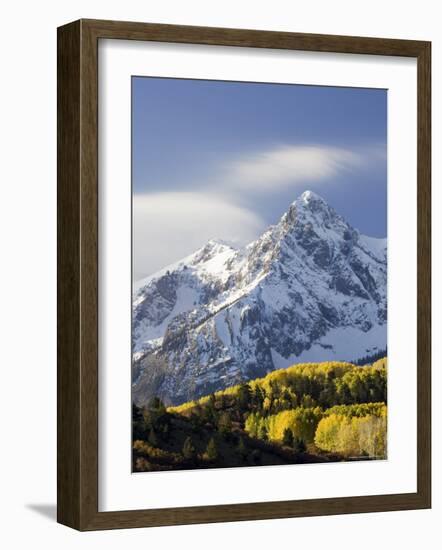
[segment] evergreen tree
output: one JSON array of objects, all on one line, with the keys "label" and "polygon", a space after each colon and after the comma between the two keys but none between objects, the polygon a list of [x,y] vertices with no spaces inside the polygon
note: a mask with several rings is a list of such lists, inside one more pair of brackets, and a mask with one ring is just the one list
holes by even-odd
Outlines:
[{"label": "evergreen tree", "polygon": [[183,446],[182,453],[185,459],[190,460],[192,460],[196,459],[196,450],[192,440],[190,436],[189,435],[184,442]]},{"label": "evergreen tree", "polygon": [[224,394],[221,394],[219,398],[219,401],[220,405],[219,405],[221,410],[224,410],[226,407],[227,406],[226,397]]},{"label": "evergreen tree", "polygon": [[143,414],[142,410],[134,404],[132,406],[132,426],[133,440],[141,439],[145,437],[145,433],[146,433]]},{"label": "evergreen tree", "polygon": [[164,404],[160,398],[156,396],[155,396],[153,397],[152,397],[148,404],[148,410],[151,411],[158,412],[156,413],[162,414],[166,412],[166,408]]},{"label": "evergreen tree", "polygon": [[254,449],[251,454],[251,459],[253,464],[257,465],[260,464],[261,460],[261,454],[259,450],[258,449]]},{"label": "evergreen tree", "polygon": [[141,426],[145,433],[145,437],[147,437],[152,425],[151,415],[150,414],[146,407],[142,409],[142,415],[143,419],[140,423]]},{"label": "evergreen tree", "polygon": [[244,460],[246,459],[248,454],[248,450],[244,442],[244,441],[243,437],[240,437],[238,445],[238,453],[243,461]]},{"label": "evergreen tree", "polygon": [[268,440],[268,431],[265,425],[263,424],[262,424],[259,429],[258,437],[263,440]]},{"label": "evergreen tree", "polygon": [[294,442],[294,439],[292,430],[289,428],[285,428],[283,434],[283,439],[282,441],[284,446],[292,447]]},{"label": "evergreen tree", "polygon": [[208,401],[203,408],[203,413],[202,417],[203,421],[212,424],[216,424],[219,414],[216,407],[216,398],[214,394],[211,394]]},{"label": "evergreen tree", "polygon": [[134,403],[132,403],[132,417],[133,421],[139,421],[143,418],[141,409]]},{"label": "evergreen tree", "polygon": [[293,446],[295,452],[298,453],[305,453],[306,451],[306,447],[305,443],[302,439],[298,437],[294,437]]},{"label": "evergreen tree", "polygon": [[213,392],[210,396],[209,400],[209,404],[208,404],[210,408],[216,409],[216,397],[214,393]]},{"label": "evergreen tree", "polygon": [[259,410],[262,410],[263,404],[265,397],[265,390],[263,389],[258,385],[256,385],[255,390],[253,396],[253,403],[255,407]]},{"label": "evergreen tree", "polygon": [[158,446],[158,439],[156,434],[153,428],[150,431],[148,439],[148,442],[151,446],[156,447]]},{"label": "evergreen tree", "polygon": [[206,455],[208,459],[209,460],[214,462],[218,459],[219,455],[218,447],[214,438],[212,437],[209,442],[206,449]]},{"label": "evergreen tree", "polygon": [[213,425],[217,425],[218,414],[216,410],[212,405],[210,402],[206,406],[202,408],[201,418],[203,422],[204,423],[208,423]]},{"label": "evergreen tree", "polygon": [[249,407],[251,403],[252,399],[252,391],[250,385],[246,383],[244,383],[239,386],[237,396],[239,408],[243,410],[247,410]]},{"label": "evergreen tree", "polygon": [[223,435],[227,435],[231,432],[232,428],[232,425],[229,413],[227,412],[223,412],[220,416],[218,422],[218,429]]}]

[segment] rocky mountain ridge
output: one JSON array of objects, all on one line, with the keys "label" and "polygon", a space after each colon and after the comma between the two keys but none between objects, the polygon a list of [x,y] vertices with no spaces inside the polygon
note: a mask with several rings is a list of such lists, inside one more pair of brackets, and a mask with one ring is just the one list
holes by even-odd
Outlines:
[{"label": "rocky mountain ridge", "polygon": [[133,400],[142,405],[153,395],[157,395],[169,404],[178,404],[229,386],[299,362],[355,359],[386,349],[387,287],[386,239],[378,239],[362,235],[348,224],[323,198],[306,190],[289,208],[276,225],[270,227],[255,241],[239,250],[226,243],[214,239],[190,256],[139,282],[133,290]]}]

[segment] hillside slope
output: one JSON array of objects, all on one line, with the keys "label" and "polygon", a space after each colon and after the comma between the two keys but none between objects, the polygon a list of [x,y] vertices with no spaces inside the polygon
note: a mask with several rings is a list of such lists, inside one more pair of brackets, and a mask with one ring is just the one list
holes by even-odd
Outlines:
[{"label": "hillside slope", "polygon": [[362,460],[385,459],[387,451],[387,374],[386,357],[370,365],[360,367],[347,363],[336,362],[300,364],[273,372],[261,378],[229,388],[179,406],[166,408],[159,398],[154,398],[143,409],[134,405],[133,418],[133,470],[140,471],[309,463],[348,460]]}]

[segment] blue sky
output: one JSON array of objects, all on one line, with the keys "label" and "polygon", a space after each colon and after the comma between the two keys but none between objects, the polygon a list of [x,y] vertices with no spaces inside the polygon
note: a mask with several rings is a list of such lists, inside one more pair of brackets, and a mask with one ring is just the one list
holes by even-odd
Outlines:
[{"label": "blue sky", "polygon": [[192,252],[210,238],[222,238],[243,244],[257,237],[267,226],[277,222],[293,200],[308,188],[322,196],[357,229],[368,235],[386,237],[387,129],[387,92],[383,90],[290,85],[133,77],[132,82],[132,123],[134,214],[134,278],[138,279]]}]

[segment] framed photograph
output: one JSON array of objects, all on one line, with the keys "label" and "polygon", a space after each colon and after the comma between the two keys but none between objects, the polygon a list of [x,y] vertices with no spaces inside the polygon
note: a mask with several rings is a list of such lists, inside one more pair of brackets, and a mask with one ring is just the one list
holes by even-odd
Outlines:
[{"label": "framed photograph", "polygon": [[58,522],[80,530],[91,530],[427,508],[431,507],[430,338],[430,42],[89,20],[81,20],[58,28]]}]

